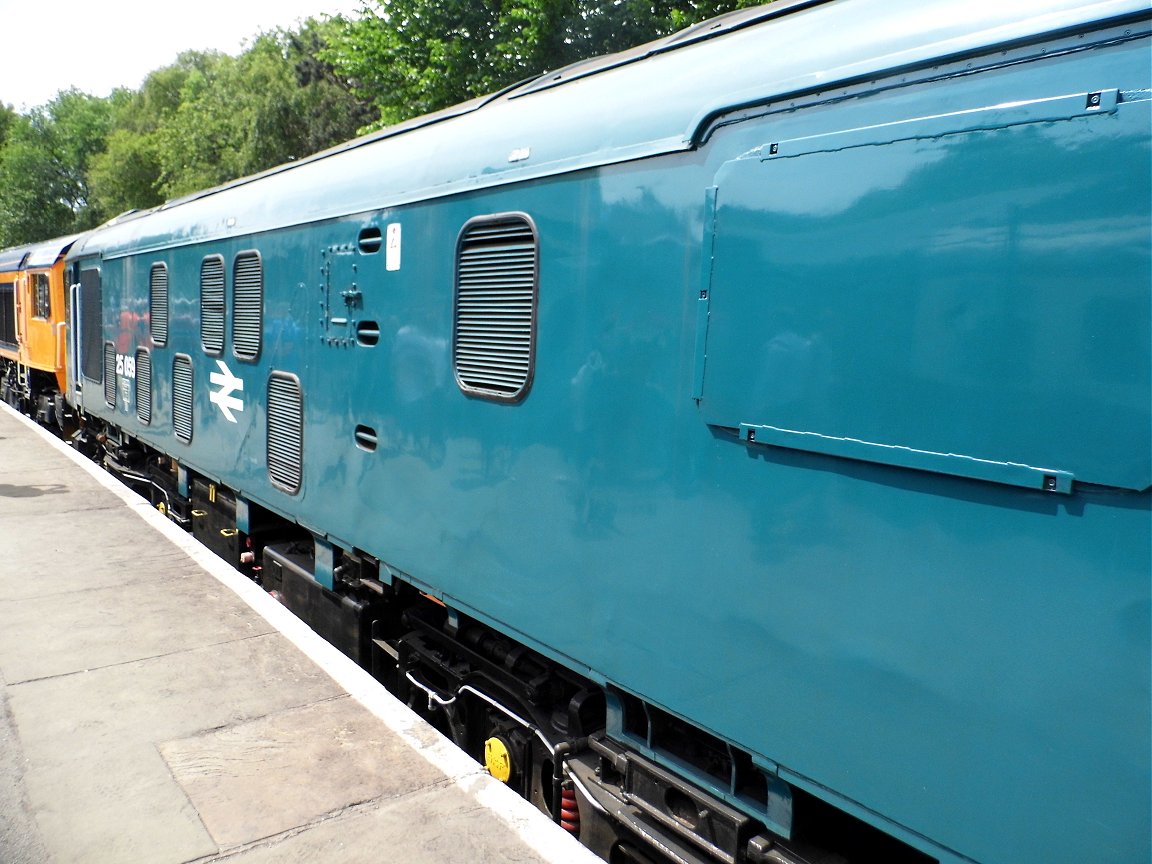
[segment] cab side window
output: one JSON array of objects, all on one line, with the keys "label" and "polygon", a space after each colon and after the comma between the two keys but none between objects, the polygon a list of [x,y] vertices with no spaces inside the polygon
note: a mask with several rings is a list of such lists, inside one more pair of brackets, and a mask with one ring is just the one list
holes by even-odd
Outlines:
[{"label": "cab side window", "polygon": [[48,275],[43,273],[32,274],[33,285],[34,317],[41,319],[50,319],[51,313],[49,279]]}]

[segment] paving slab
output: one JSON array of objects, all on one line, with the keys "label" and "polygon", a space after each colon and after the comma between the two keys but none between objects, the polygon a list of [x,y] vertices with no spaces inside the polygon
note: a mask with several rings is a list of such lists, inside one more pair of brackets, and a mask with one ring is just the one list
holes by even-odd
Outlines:
[{"label": "paving slab", "polygon": [[264,593],[110,478],[0,404],[0,719],[0,785],[0,861],[7,864],[206,864],[210,862],[357,862],[381,860],[418,864],[449,861],[595,864],[599,860],[384,691],[379,684]]},{"label": "paving slab", "polygon": [[116,864],[134,862],[153,864],[174,864],[214,856],[220,849],[204,828],[196,810],[166,769],[166,764],[152,745],[140,744],[134,746],[122,745],[96,759],[88,748],[77,751],[71,765],[47,769],[38,768],[33,759],[24,781],[44,845],[53,864]]},{"label": "paving slab", "polygon": [[[369,801],[394,798],[446,783],[445,775],[413,751],[405,742],[387,733],[374,718],[348,697],[272,714],[252,721],[161,744],[160,751],[176,780],[191,799],[211,836],[222,847],[250,844]],[[309,772],[306,783],[298,783],[301,762],[323,767]],[[236,808],[235,801],[245,801],[245,808]],[[293,794],[284,797],[286,787]]]},{"label": "paving slab", "polygon": [[[467,786],[452,784],[385,800],[379,800],[337,815],[313,826],[310,830],[276,838],[276,843],[256,844],[229,858],[230,864],[312,864],[331,861],[376,861],[403,864],[410,862],[457,862],[461,864],[496,862],[503,864],[536,864],[541,860],[540,853],[515,842],[513,830],[493,820],[491,806],[479,803]],[[573,840],[562,837],[563,845],[589,856],[591,862],[604,863],[588,853]],[[355,858],[355,851],[372,850],[369,858]],[[506,802],[500,801],[494,806],[504,806]]]},{"label": "paving slab", "polygon": [[[10,684],[149,658],[173,655],[194,647],[248,638],[273,631],[271,627],[222,586],[211,587],[179,571],[195,566],[186,558],[157,569],[153,562],[139,564],[155,578],[105,587],[89,587],[72,594],[85,602],[64,603],[60,594],[0,602],[0,615],[6,623],[0,635],[0,666]],[[36,637],[43,634],[48,621],[55,631],[54,638],[47,642]]]},{"label": "paving slab", "polygon": [[[343,690],[278,633],[239,639],[139,661],[42,679],[9,688],[11,705],[26,761],[24,781],[46,844],[58,862],[186,861],[216,853],[221,847],[211,837],[159,749],[164,741],[243,723],[268,714],[342,696]],[[241,811],[248,805],[244,798],[235,798],[229,805]]]},{"label": "paving slab", "polygon": [[[187,553],[168,543],[157,543],[154,532],[144,531],[137,520],[109,520],[105,508],[70,513],[65,526],[57,513],[0,513],[0,579],[3,583],[3,599],[10,600],[59,595],[89,588],[154,580],[158,571],[188,557]],[[99,550],[78,549],[73,538],[77,535],[100,537]],[[19,530],[7,530],[10,523],[19,525]],[[154,568],[136,565],[154,561]],[[17,565],[24,571],[16,573]]]},{"label": "paving slab", "polygon": [[24,784],[25,759],[12,715],[8,707],[6,684],[0,674],[0,815],[0,862],[7,864],[39,864],[48,860],[48,854],[42,842],[38,825],[32,815]]},{"label": "paving slab", "polygon": [[154,748],[163,742],[250,721],[268,714],[343,696],[344,690],[278,633],[254,638],[225,642],[176,654],[8,686],[11,711],[19,727],[22,744],[31,770],[71,770],[80,755],[99,768],[99,774],[114,770],[121,749],[143,743]]}]

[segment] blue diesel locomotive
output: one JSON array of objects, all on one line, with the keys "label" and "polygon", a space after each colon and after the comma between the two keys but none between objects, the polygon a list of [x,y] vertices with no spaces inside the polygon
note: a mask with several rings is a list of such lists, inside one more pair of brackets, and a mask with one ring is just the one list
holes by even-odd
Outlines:
[{"label": "blue diesel locomotive", "polygon": [[585,62],[283,167],[115,221],[77,240],[70,251],[69,398],[85,422],[78,441],[263,585],[506,781],[612,862],[984,862],[1141,862],[1150,852],[1152,481],[1152,235],[1150,11],[1146,0],[797,0],[731,14],[629,52]]}]

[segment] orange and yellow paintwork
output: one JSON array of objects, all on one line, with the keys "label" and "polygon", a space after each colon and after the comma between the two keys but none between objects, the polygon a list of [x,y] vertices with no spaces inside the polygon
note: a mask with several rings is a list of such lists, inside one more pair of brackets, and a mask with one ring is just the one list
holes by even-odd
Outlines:
[{"label": "orange and yellow paintwork", "polygon": [[33,403],[40,397],[65,392],[67,388],[66,279],[65,255],[77,237],[65,237],[20,249],[6,250],[0,257],[0,298],[6,307],[0,315],[5,324],[0,335],[0,377],[5,379],[6,392]]},{"label": "orange and yellow paintwork", "polygon": [[24,270],[16,282],[16,321],[19,350],[18,362],[25,366],[54,374],[61,392],[67,389],[66,359],[65,266],[62,255],[51,267]]}]

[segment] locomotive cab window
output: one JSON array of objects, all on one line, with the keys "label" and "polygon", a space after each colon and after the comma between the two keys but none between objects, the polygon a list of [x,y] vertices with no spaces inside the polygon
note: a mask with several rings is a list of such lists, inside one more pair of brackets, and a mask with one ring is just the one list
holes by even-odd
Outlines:
[{"label": "locomotive cab window", "polygon": [[34,309],[34,317],[41,319],[49,319],[51,312],[49,278],[45,273],[32,273],[33,285]]},{"label": "locomotive cab window", "polygon": [[262,259],[257,251],[245,251],[235,257],[233,269],[233,351],[236,358],[255,361],[261,352],[263,307],[263,284]]},{"label": "locomotive cab window", "polygon": [[151,266],[149,285],[150,309],[150,317],[149,326],[151,339],[156,346],[162,347],[167,344],[168,336],[169,314],[169,286],[167,265],[161,263],[156,263]]},{"label": "locomotive cab window", "polygon": [[535,226],[526,215],[517,212],[476,218],[465,224],[458,240],[456,262],[453,348],[454,371],[459,388],[467,394],[497,401],[518,402],[526,396],[533,379],[538,275],[538,240]]}]

